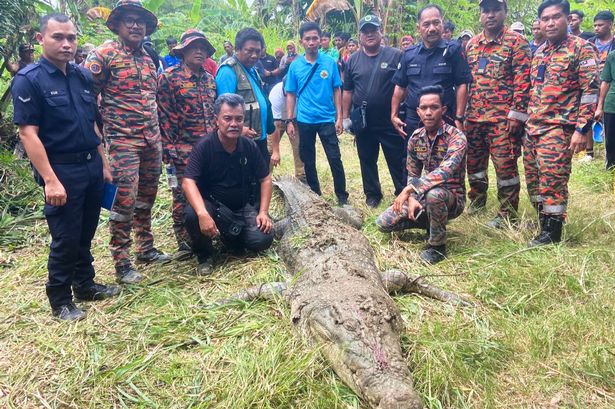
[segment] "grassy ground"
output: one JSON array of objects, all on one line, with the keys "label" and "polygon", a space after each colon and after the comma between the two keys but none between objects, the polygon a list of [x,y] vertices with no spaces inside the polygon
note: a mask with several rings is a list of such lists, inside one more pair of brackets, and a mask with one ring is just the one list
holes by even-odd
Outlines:
[{"label": "grassy ground", "polygon": [[[327,366],[316,349],[303,343],[292,332],[287,308],[282,302],[238,304],[223,308],[208,308],[208,303],[253,284],[280,279],[282,267],[274,248],[261,256],[241,259],[221,254],[213,277],[199,278],[193,275],[194,261],[147,268],[145,285],[125,287],[118,299],[87,304],[88,318],[83,323],[65,324],[52,320],[44,292],[48,238],[44,221],[30,227],[27,247],[1,253],[0,292],[0,408],[210,408],[359,408],[361,404]],[[374,246],[381,268],[395,267],[427,276],[438,286],[468,295],[479,303],[478,308],[461,310],[413,295],[396,298],[407,326],[401,340],[417,387],[428,408],[615,408],[615,254],[612,241],[615,230],[612,178],[597,161],[587,166],[575,166],[571,184],[569,219],[563,245],[528,251],[525,244],[535,232],[530,223],[534,218],[524,189],[522,196],[523,227],[494,232],[485,226],[495,209],[495,197],[490,198],[489,211],[473,218],[465,215],[450,224],[450,259],[435,267],[426,267],[417,260],[423,244],[420,234],[406,233],[390,237],[376,231],[373,222],[386,203],[373,212],[364,206],[358,164],[350,138],[345,136],[342,146],[352,203],[366,212],[365,233]],[[174,249],[169,212],[169,191],[163,186],[155,210],[154,227],[158,246],[171,253]],[[93,246],[99,279],[107,284],[113,281],[112,265],[106,245],[109,239],[105,214]],[[320,150],[320,176],[328,200],[333,201],[330,173]],[[392,184],[381,165],[386,202],[392,200]],[[289,148],[284,140],[285,161],[277,174],[291,172]]]}]

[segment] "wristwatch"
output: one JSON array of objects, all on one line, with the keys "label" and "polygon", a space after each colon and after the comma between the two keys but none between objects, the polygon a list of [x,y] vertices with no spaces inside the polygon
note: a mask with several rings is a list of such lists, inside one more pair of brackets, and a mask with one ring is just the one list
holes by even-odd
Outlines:
[{"label": "wristwatch", "polygon": [[466,116],[465,115],[459,116],[456,115],[455,118],[455,120],[462,122],[464,122],[466,118]]}]

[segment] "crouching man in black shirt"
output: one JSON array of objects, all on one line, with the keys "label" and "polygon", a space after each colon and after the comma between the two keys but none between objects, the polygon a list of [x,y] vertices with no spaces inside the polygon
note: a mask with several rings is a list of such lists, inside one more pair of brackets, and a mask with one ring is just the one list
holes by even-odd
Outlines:
[{"label": "crouching man in black shirt", "polygon": [[185,223],[192,242],[192,248],[198,259],[197,275],[209,275],[213,268],[210,258],[212,251],[212,239],[219,236],[224,244],[232,248],[259,251],[269,248],[273,240],[272,222],[268,214],[272,191],[272,181],[268,165],[262,157],[257,146],[251,139],[241,136],[244,118],[244,100],[240,95],[226,93],[219,96],[215,102],[214,109],[218,130],[204,137],[193,149],[184,175],[182,186],[189,204],[185,211]]}]

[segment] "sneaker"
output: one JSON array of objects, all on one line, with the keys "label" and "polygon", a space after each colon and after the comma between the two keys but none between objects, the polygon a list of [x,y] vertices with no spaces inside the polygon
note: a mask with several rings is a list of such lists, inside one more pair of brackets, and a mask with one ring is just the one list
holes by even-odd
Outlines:
[{"label": "sneaker", "polygon": [[52,316],[64,321],[78,321],[82,320],[86,318],[86,313],[82,310],[78,308],[75,304],[71,302],[52,309]]},{"label": "sneaker", "polygon": [[121,284],[137,284],[143,280],[143,276],[130,264],[127,265],[116,267],[116,281]]},{"label": "sneaker", "polygon": [[579,159],[578,163],[583,164],[587,164],[591,163],[594,159],[594,157],[586,154],[585,156],[580,159]]},{"label": "sneaker", "polygon": [[423,261],[429,264],[435,264],[445,259],[446,251],[445,244],[440,246],[429,246],[421,252],[420,257]]},{"label": "sneaker", "polygon": [[198,264],[195,272],[197,276],[208,276],[212,274],[214,269],[214,267],[212,259],[208,257],[202,256],[197,256],[198,262]]},{"label": "sneaker", "polygon": [[369,198],[366,198],[366,205],[371,208],[377,208],[381,202],[382,198],[371,197],[367,197]]},{"label": "sneaker", "polygon": [[139,264],[164,263],[171,262],[171,256],[168,255],[155,248],[153,248],[148,251],[144,253],[137,254],[136,258],[136,262]]},{"label": "sneaker", "polygon": [[173,259],[177,261],[184,261],[189,259],[193,257],[194,255],[191,248],[190,247],[187,243],[181,243],[178,248],[178,249],[173,256]]},{"label": "sneaker", "polygon": [[83,289],[73,289],[74,293],[75,299],[79,301],[97,301],[107,299],[115,296],[120,293],[120,288],[116,286],[110,286],[94,283],[91,287]]}]

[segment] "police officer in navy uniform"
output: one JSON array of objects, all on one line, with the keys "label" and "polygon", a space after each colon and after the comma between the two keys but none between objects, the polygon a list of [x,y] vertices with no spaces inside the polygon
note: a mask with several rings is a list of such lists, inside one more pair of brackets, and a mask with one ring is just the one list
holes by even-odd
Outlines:
[{"label": "police officer in navy uniform", "polygon": [[[398,133],[404,137],[411,135],[419,126],[420,120],[417,113],[418,101],[418,91],[425,86],[440,85],[444,90],[443,101],[448,113],[445,117],[445,121],[463,131],[463,126],[467,97],[467,84],[472,82],[471,73],[459,43],[455,41],[448,42],[442,38],[443,30],[443,14],[441,8],[436,5],[428,5],[419,12],[417,18],[417,26],[422,38],[422,42],[407,49],[402,57],[397,71],[392,80],[396,84],[392,99],[391,120]],[[405,122],[399,118],[400,103],[405,100],[406,114]]]},{"label": "police officer in navy uniform", "polygon": [[92,78],[87,70],[69,63],[75,56],[77,40],[75,25],[63,14],[51,14],[42,18],[37,38],[43,49],[41,60],[28,66],[16,75],[11,89],[14,106],[14,121],[19,127],[19,135],[37,175],[37,181],[44,187],[45,201],[44,212],[52,238],[48,263],[49,275],[46,290],[52,309],[52,315],[60,319],[71,321],[85,318],[85,312],[73,304],[73,297],[86,301],[100,300],[119,294],[119,287],[101,285],[94,282],[95,271],[92,265],[91,242],[97,227],[103,195],[103,182],[111,180],[110,170],[94,128],[96,113],[96,103],[92,88]]}]

